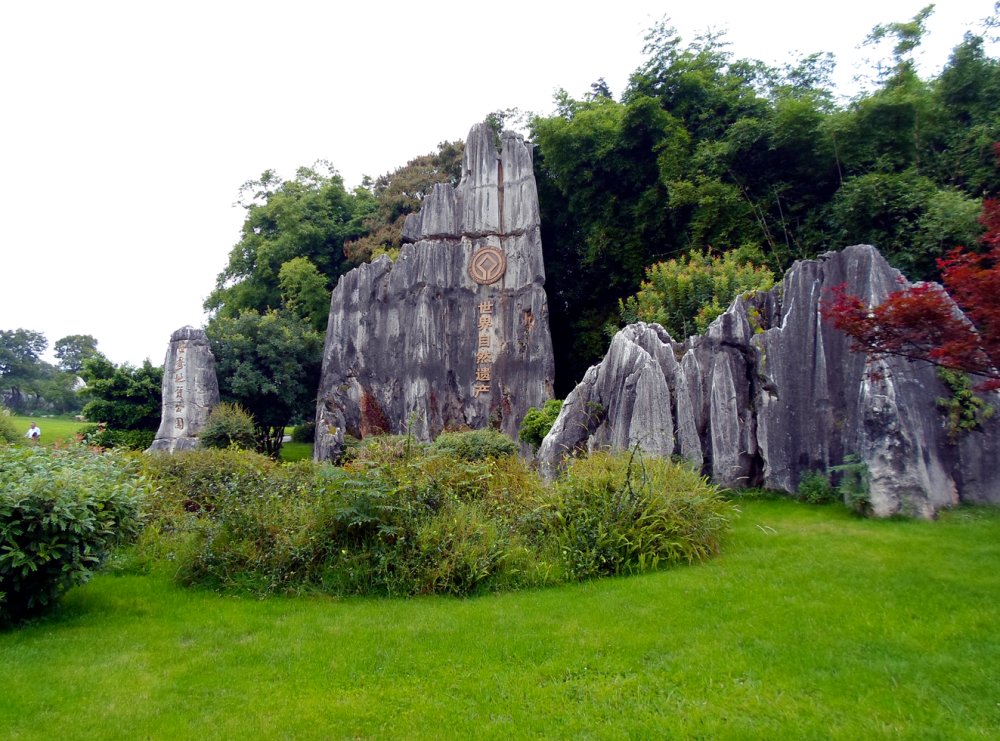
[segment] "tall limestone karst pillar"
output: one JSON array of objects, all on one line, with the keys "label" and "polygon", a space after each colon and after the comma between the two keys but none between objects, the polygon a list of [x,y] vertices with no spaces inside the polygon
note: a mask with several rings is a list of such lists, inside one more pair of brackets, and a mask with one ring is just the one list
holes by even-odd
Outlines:
[{"label": "tall limestone karst pillar", "polygon": [[403,232],[403,247],[395,263],[385,255],[342,276],[332,295],[316,418],[317,432],[314,458],[325,461],[338,455],[346,432],[359,437],[381,431],[403,434],[410,425],[417,438],[426,440],[447,429],[465,426],[479,430],[492,424],[514,438],[529,406],[541,407],[552,395],[554,364],[548,317],[537,192],[533,172],[531,145],[516,134],[504,131],[498,153],[493,132],[484,124],[476,124],[468,135],[458,187],[438,183],[425,199],[421,212],[407,216]]},{"label": "tall limestone karst pillar", "polygon": [[198,436],[211,409],[219,404],[219,390],[215,367],[215,359],[212,353],[204,330],[186,326],[172,333],[165,361],[162,388],[162,414],[160,426],[152,444],[147,452],[158,451],[170,452],[194,449],[198,443]]}]

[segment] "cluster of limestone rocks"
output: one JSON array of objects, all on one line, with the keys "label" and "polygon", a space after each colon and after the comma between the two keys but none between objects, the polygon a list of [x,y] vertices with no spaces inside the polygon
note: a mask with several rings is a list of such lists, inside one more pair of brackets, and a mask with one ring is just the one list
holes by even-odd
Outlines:
[{"label": "cluster of limestone rocks", "polygon": [[[869,365],[864,355],[850,351],[850,339],[822,318],[819,302],[837,285],[875,306],[906,283],[873,246],[856,246],[795,263],[778,286],[767,292],[739,298],[702,334],[678,344],[660,325],[636,323],[617,333],[603,362],[592,367],[568,398],[538,453],[542,472],[550,477],[557,473],[566,456],[577,450],[640,448],[658,456],[681,456],[696,465],[717,484],[727,487],[758,486],[795,493],[804,471],[827,471],[853,454],[867,469],[869,507],[874,514],[931,517],[940,508],[963,502],[1000,504],[1000,477],[996,476],[1000,422],[996,417],[953,442],[937,400],[950,394],[932,367],[892,358]],[[988,393],[988,402],[998,406],[1000,396]]]},{"label": "cluster of limestone rocks", "polygon": [[[850,351],[850,340],[821,317],[820,302],[836,285],[876,306],[906,282],[872,246],[856,246],[795,263],[774,290],[741,296],[701,335],[676,343],[659,324],[635,323],[617,333],[604,360],[590,368],[568,398],[537,454],[540,472],[550,478],[558,475],[568,456],[584,451],[638,447],[650,455],[683,458],[723,487],[758,486],[795,493],[804,472],[827,471],[854,455],[867,470],[869,508],[875,514],[932,517],[938,509],[963,502],[1000,504],[1000,479],[997,475],[1000,415],[952,440],[937,400],[950,394],[931,367],[892,358],[869,365],[864,355]],[[482,123],[469,132],[458,185],[436,184],[419,212],[406,218],[401,252],[395,261],[384,255],[343,275],[333,291],[316,410],[315,460],[336,460],[347,434],[411,433],[426,441],[446,430],[496,428],[514,438],[527,411],[552,398],[554,367],[531,144],[511,131],[498,136]],[[173,451],[194,448],[208,412],[220,400],[213,359],[203,330],[184,327],[172,335],[164,369],[162,422],[151,450]],[[987,402],[1000,406],[1000,394],[988,394]]]}]

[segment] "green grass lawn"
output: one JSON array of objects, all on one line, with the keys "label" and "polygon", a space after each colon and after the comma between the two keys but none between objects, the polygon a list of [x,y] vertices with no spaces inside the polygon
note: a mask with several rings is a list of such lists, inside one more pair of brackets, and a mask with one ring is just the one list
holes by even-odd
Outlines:
[{"label": "green grass lawn", "polygon": [[25,434],[33,421],[41,429],[42,433],[40,444],[49,445],[58,440],[72,440],[74,435],[80,428],[85,427],[89,423],[82,423],[75,420],[73,415],[59,415],[53,418],[33,417],[27,417],[16,415],[11,415],[11,419],[21,435]]},{"label": "green grass lawn", "polygon": [[[10,739],[332,739],[419,738],[704,739],[1000,739],[1000,511],[968,508],[945,514],[938,522],[862,521],[833,506],[815,507],[789,502],[749,502],[723,556],[705,564],[566,587],[472,598],[358,599],[232,597],[174,586],[166,575],[100,577],[68,594],[57,614],[22,629],[0,633],[0,666],[5,680],[0,699],[0,727]],[[491,715],[509,717],[510,723],[491,723]]]},{"label": "green grass lawn", "polygon": [[313,444],[309,443],[303,443],[287,442],[282,444],[279,455],[280,460],[286,462],[293,462],[305,459],[312,459]]}]

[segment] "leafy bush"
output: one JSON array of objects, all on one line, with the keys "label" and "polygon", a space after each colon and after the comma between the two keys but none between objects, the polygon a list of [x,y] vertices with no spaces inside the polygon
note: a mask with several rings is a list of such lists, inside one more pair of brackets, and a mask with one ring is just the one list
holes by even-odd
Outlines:
[{"label": "leafy bush", "polygon": [[430,448],[440,451],[447,451],[466,461],[480,461],[492,458],[500,458],[517,455],[519,449],[517,444],[509,438],[492,429],[486,429],[463,432],[441,433]]},{"label": "leafy bush", "polygon": [[561,410],[562,400],[553,399],[546,402],[542,410],[531,406],[521,423],[518,440],[532,445],[533,451],[537,452],[544,438],[551,429]]},{"label": "leafy bush", "polygon": [[202,446],[208,448],[226,448],[234,446],[246,449],[252,449],[256,446],[255,424],[253,418],[242,405],[223,402],[211,410],[206,420],[204,427],[199,435],[199,441]]},{"label": "leafy bush", "polygon": [[95,569],[99,567],[113,544],[135,533],[139,527],[140,505],[151,488],[145,479],[136,475],[137,464],[123,456],[110,453],[96,454],[80,445],[56,450],[40,447],[0,448],[0,625],[26,618],[50,605],[67,589],[87,582]]},{"label": "leafy bush", "polygon": [[797,495],[800,500],[812,504],[824,504],[838,500],[838,493],[831,484],[830,475],[822,471],[808,471],[801,474]]},{"label": "leafy bush", "polygon": [[142,450],[149,445],[143,446],[143,442],[148,438],[150,445],[156,433],[152,431],[135,431],[113,430],[94,424],[80,427],[76,433],[86,444],[100,448],[109,449],[119,448],[125,450]]},{"label": "leafy bush", "polygon": [[627,323],[641,321],[661,324],[675,341],[681,341],[697,333],[703,333],[711,322],[725,311],[738,294],[754,291],[768,291],[774,286],[775,277],[769,268],[763,266],[763,256],[754,248],[740,248],[714,257],[707,251],[703,253],[695,249],[685,257],[655,264],[646,270],[646,280],[635,295],[619,303],[621,318]]},{"label": "leafy bush", "polygon": [[119,448],[125,450],[144,450],[149,448],[152,443],[156,433],[154,430],[128,430],[101,428],[97,425],[88,425],[81,428],[78,432],[87,444],[106,449]]},{"label": "leafy bush", "polygon": [[294,427],[291,436],[293,442],[310,444],[315,442],[315,434],[316,426],[315,421],[310,421]]},{"label": "leafy bush", "polygon": [[[171,554],[180,581],[217,588],[235,588],[263,595],[271,592],[405,595],[439,593],[462,595],[485,591],[552,584],[571,579],[649,569],[657,565],[704,558],[717,551],[732,507],[691,470],[665,461],[630,465],[626,456],[605,456],[575,465],[564,482],[549,488],[516,455],[471,462],[444,448],[422,448],[403,437],[380,436],[358,450],[363,457],[340,467],[310,463],[281,465],[247,451],[209,450],[146,457],[146,472],[161,488],[151,500],[155,511],[138,542],[133,559],[143,564]],[[596,471],[602,464],[608,469],[607,476]]]},{"label": "leafy bush", "polygon": [[638,455],[599,453],[571,462],[564,478],[544,497],[541,509],[546,513],[540,528],[565,566],[566,579],[578,579],[656,569],[658,565],[703,560],[719,552],[723,535],[728,530],[735,511],[719,492],[689,466],[661,459],[642,460]]},{"label": "leafy bush", "polygon": [[10,416],[10,412],[7,408],[0,405],[0,443],[14,443],[19,437],[17,428]]}]

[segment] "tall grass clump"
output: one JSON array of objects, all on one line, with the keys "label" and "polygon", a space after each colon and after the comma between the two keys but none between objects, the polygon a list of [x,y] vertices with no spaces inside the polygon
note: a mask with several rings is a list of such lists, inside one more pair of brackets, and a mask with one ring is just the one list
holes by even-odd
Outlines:
[{"label": "tall grass clump", "polygon": [[152,488],[144,477],[138,475],[138,465],[128,457],[110,452],[97,454],[81,445],[62,448],[0,446],[0,626],[31,616],[51,605],[69,587],[85,584],[107,557],[112,547],[135,534],[139,528],[141,507]]},{"label": "tall grass clump", "polygon": [[382,436],[371,440],[344,467],[310,463],[281,465],[249,451],[193,451],[167,456],[150,456],[145,468],[160,487],[153,516],[134,552],[141,564],[169,557],[182,583],[256,593],[304,593],[404,595],[431,594],[465,595],[645,570],[661,565],[699,560],[717,552],[732,511],[712,487],[687,468],[663,461],[641,461],[638,456],[599,456],[573,464],[563,481],[547,487],[525,462],[513,456],[472,460],[443,447],[420,447],[405,438]]},{"label": "tall grass clump", "polygon": [[730,527],[735,510],[719,492],[690,467],[662,459],[645,459],[634,452],[625,454],[596,453],[586,458],[573,460],[563,478],[543,494],[539,529],[565,568],[566,577],[572,579],[641,572],[663,565],[703,561],[719,552],[723,537]]}]

